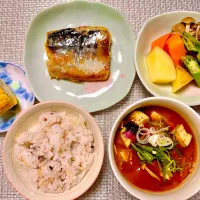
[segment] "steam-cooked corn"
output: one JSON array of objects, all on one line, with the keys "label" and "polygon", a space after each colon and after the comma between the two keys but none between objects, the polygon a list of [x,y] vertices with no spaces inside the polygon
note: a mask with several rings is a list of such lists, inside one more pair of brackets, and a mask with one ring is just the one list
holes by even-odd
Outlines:
[{"label": "steam-cooked corn", "polygon": [[0,109],[1,109],[7,105],[9,104],[10,100],[8,96],[1,87],[0,90]]},{"label": "steam-cooked corn", "polygon": [[16,98],[7,85],[1,80],[0,81],[0,115],[1,115],[12,108],[13,106],[17,104],[17,100]]}]

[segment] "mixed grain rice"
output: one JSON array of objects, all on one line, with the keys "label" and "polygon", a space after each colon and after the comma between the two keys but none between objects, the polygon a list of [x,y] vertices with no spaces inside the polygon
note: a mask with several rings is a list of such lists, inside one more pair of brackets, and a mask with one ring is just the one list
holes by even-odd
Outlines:
[{"label": "mixed grain rice", "polygon": [[37,130],[35,131],[28,131],[21,134],[15,139],[14,149],[17,161],[18,164],[23,166],[23,167],[31,169],[32,183],[36,185],[37,189],[47,193],[60,193],[71,188],[80,182],[90,168],[93,163],[95,154],[94,151],[94,142],[93,133],[89,130],[87,128],[85,124],[85,120],[82,115],[77,116],[73,114],[62,112],[47,112],[40,115]]}]

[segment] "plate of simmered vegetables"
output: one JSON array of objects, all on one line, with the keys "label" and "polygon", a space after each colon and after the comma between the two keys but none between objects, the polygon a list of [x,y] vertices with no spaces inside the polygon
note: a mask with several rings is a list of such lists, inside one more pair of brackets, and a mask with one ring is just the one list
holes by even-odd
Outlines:
[{"label": "plate of simmered vegetables", "polygon": [[140,78],[145,87],[155,96],[163,96],[175,98],[191,106],[199,105],[200,101],[200,22],[198,22],[200,15],[199,13],[191,12],[183,12],[174,12],[160,15],[153,18],[145,24],[139,36],[136,46],[135,62],[137,71]]}]

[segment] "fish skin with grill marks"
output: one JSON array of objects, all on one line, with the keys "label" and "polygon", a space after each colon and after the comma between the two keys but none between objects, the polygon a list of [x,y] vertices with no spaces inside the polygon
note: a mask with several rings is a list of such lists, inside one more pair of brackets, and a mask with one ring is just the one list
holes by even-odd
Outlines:
[{"label": "fish skin with grill marks", "polygon": [[81,32],[76,31],[72,28],[66,28],[68,29],[64,29],[57,31],[56,31],[48,35],[48,45],[51,49],[55,49],[54,50],[59,48],[66,49],[75,48],[79,48],[81,51],[85,46],[88,47],[95,48],[97,47],[96,40],[95,40],[97,36],[100,32],[99,30],[90,31],[89,30],[87,35],[81,34]]},{"label": "fish skin with grill marks", "polygon": [[110,49],[112,42],[110,33],[107,29],[103,27],[83,26],[84,27],[70,28],[64,29],[48,32],[46,37],[45,48],[48,59],[46,62],[49,74],[51,78],[60,79],[68,79],[74,81],[100,81],[107,80],[109,76],[110,70],[110,64],[111,54]]}]

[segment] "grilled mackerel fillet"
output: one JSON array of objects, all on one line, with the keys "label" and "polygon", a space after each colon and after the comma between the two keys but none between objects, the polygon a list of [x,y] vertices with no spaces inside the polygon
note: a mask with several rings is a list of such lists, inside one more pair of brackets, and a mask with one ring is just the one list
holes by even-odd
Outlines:
[{"label": "grilled mackerel fillet", "polygon": [[102,27],[82,26],[84,27],[70,28],[48,32],[46,36],[45,48],[48,59],[46,62],[49,74],[51,78],[60,79],[69,79],[75,81],[100,81],[107,80],[109,75],[110,69],[110,63],[111,55],[110,51],[111,41],[111,36],[107,28]]}]

